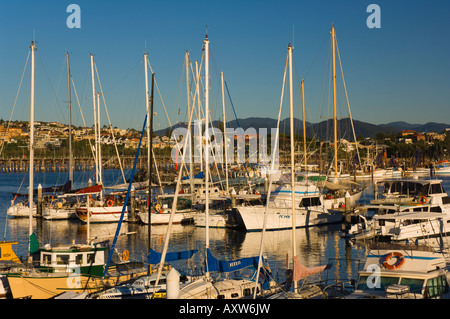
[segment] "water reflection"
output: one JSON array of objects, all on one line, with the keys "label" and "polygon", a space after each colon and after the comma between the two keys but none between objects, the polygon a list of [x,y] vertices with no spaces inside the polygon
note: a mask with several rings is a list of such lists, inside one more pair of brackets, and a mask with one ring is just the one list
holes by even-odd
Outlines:
[{"label": "water reflection", "polygon": [[[296,246],[299,259],[305,266],[317,266],[329,263],[332,258],[333,266],[327,276],[338,279],[348,279],[355,278],[360,265],[353,260],[365,260],[365,246],[352,244],[339,237],[340,224],[296,230]],[[209,245],[214,256],[219,259],[236,259],[242,257],[258,256],[260,249],[262,232],[249,232],[212,228],[209,232]],[[20,182],[17,174],[2,174],[0,181],[0,229],[4,229],[4,239],[17,241],[19,245],[15,246],[16,251],[19,256],[26,256],[28,245],[28,218],[7,218],[6,211],[10,204],[11,196],[11,191],[17,191],[10,186]],[[41,245],[48,244],[52,245],[87,242],[88,229],[86,224],[78,220],[39,220],[33,219],[33,228]],[[173,225],[170,237],[169,251],[178,251],[192,249],[200,250],[191,260],[175,262],[173,266],[185,269],[190,269],[194,272],[204,269],[204,252],[206,237],[206,230],[192,225]],[[292,261],[292,230],[287,230],[266,232],[263,241],[263,253],[268,261],[272,271],[280,280],[284,278],[286,267],[287,255]],[[129,234],[119,237],[116,246],[119,252],[125,249],[130,251],[130,258],[137,260],[144,260],[148,249],[149,226],[141,224],[123,223],[121,233]],[[150,226],[151,247],[158,252],[162,251],[167,230],[167,225]],[[116,231],[117,223],[109,224],[90,224],[90,237],[112,238]],[[373,187],[368,187],[360,201],[365,202],[373,198]],[[446,190],[450,189],[449,178],[444,184]],[[46,181],[50,183],[52,173],[47,173]],[[55,180],[59,178],[55,172]]]}]

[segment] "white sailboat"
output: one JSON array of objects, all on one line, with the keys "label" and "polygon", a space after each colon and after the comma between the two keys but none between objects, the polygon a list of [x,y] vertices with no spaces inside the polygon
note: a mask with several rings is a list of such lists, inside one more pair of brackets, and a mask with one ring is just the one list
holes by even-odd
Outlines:
[{"label": "white sailboat", "polygon": [[[289,71],[290,101],[291,129],[291,163],[290,182],[281,183],[268,206],[266,225],[266,230],[278,230],[282,229],[314,226],[331,223],[339,222],[343,219],[341,213],[327,210],[319,191],[318,185],[308,179],[304,179],[300,182],[296,181],[294,157],[293,97],[292,68],[292,48],[289,43],[287,57],[288,61]],[[257,205],[253,206],[241,206],[235,207],[245,227],[249,231],[261,231],[263,228],[263,223],[266,212],[266,205]]]},{"label": "white sailboat", "polygon": [[[108,253],[108,248],[98,244],[92,245],[88,237],[88,244],[78,244],[74,243],[53,247],[48,244],[41,248],[33,231],[33,198],[34,194],[33,183],[33,169],[30,169],[29,204],[29,236],[27,269],[22,269],[6,274],[13,299],[21,298],[44,299],[51,298],[65,291],[80,292],[91,289],[95,291],[107,284],[118,283],[132,278],[141,272],[141,268],[136,269],[126,261],[115,255],[117,264],[125,263],[126,272],[112,274],[108,273],[108,277],[101,277],[105,266],[105,258]],[[32,41],[31,50],[31,64],[30,141],[30,167],[33,167],[34,157],[34,100],[35,54],[36,46]]]},{"label": "white sailboat", "polygon": [[[90,207],[85,206],[77,207],[76,210],[76,214],[79,219],[85,222],[88,220],[88,214],[91,223],[102,222],[118,222],[121,218],[123,203],[125,196],[123,195],[107,195],[105,199],[103,192],[100,192],[99,198],[94,200]],[[102,163],[100,133],[100,104],[99,93],[96,93],[95,86],[94,57],[91,53],[90,57],[91,67],[92,91],[92,95],[94,112],[95,142],[95,157],[96,179],[97,184],[103,184],[102,177]],[[130,208],[127,204],[123,219],[127,221]]]},{"label": "white sailboat", "polygon": [[[257,257],[242,259],[238,261],[222,261],[215,258],[211,253],[209,247],[209,219],[206,217],[206,226],[205,230],[206,236],[205,242],[206,256],[206,272],[204,276],[171,294],[172,298],[187,299],[223,299],[227,298],[238,299],[252,294],[255,282],[249,279],[233,279],[213,280],[210,272],[223,271],[234,271],[240,269],[244,264],[251,265],[258,261]],[[174,199],[174,203],[172,207],[171,218],[164,242],[164,247],[161,256],[161,261],[155,286],[157,286],[162,274],[162,266],[168,253],[167,253],[169,242],[170,234],[174,218],[181,182],[182,173],[180,169],[178,176]],[[205,65],[205,116],[208,120],[209,114],[209,41],[207,35],[204,41]],[[210,142],[207,137],[205,147],[205,214],[209,215],[209,164]],[[193,112],[191,111],[189,118],[188,131],[189,131]],[[205,131],[208,132],[208,121],[206,121],[205,127]],[[183,152],[182,161],[183,163],[186,152]],[[199,77],[197,77],[197,87],[199,82]],[[187,144],[185,139],[184,150]]]}]

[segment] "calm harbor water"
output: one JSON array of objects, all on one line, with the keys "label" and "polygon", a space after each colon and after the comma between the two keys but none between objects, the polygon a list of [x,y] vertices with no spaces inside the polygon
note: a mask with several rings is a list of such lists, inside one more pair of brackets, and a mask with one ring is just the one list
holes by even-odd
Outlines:
[{"label": "calm harbor water", "polygon": [[[363,265],[366,250],[363,245],[350,243],[339,236],[341,224],[296,230],[297,248],[300,261],[307,266],[316,266],[329,263],[331,257],[333,266],[325,276],[329,279],[356,279],[358,269]],[[28,218],[7,218],[6,211],[12,199],[12,192],[27,193],[28,173],[5,173],[0,175],[0,234],[3,240],[11,240],[20,243],[14,247],[18,256],[26,256],[28,245]],[[212,228],[209,232],[211,250],[218,259],[235,259],[241,257],[257,256],[259,253],[262,233]],[[201,270],[203,266],[206,229],[192,225],[174,225],[170,238],[169,251],[177,251],[191,249],[200,250],[190,261],[179,261],[173,264],[178,269],[189,269],[194,273]],[[41,245],[50,244],[86,243],[87,238],[87,225],[79,220],[38,221],[33,219],[33,228]],[[275,277],[284,278],[286,266],[286,254],[292,252],[291,239],[292,235],[291,230],[267,232],[264,238],[263,250]],[[119,238],[115,247],[120,251],[126,249],[130,250],[130,258],[136,260],[144,260],[148,243],[148,225],[124,222],[120,231],[133,233]],[[35,173],[35,185],[42,184],[43,187],[62,184],[68,180],[67,172]],[[151,244],[153,249],[162,252],[167,226],[151,226]],[[106,223],[104,224],[91,224],[91,236],[115,236],[117,223]],[[94,179],[94,172],[74,172],[74,183],[76,188],[86,186],[89,178]],[[123,182],[119,171],[110,170],[104,172],[104,185],[110,185]],[[373,198],[373,187],[369,185],[360,201],[367,201]],[[443,185],[446,190],[450,189],[450,178],[446,178]]]}]

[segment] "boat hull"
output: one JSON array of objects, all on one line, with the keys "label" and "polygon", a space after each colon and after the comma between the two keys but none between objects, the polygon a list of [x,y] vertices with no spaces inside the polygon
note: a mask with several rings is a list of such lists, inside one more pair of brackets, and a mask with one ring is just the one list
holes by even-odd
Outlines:
[{"label": "boat hull", "polygon": [[[165,225],[169,224],[171,212],[170,214],[170,211],[166,211],[162,213],[152,213],[151,218],[151,225]],[[193,217],[193,215],[195,211],[191,210],[185,210],[187,211],[179,212],[175,212],[173,220],[173,224],[180,224],[185,222],[189,222]],[[141,220],[144,224],[148,224],[149,223],[148,218],[148,213],[144,212],[146,213],[139,213],[139,216]]]},{"label": "boat hull", "polygon": [[48,299],[68,291],[79,293],[86,291],[90,293],[96,292],[107,284],[113,286],[148,273],[143,268],[142,271],[134,273],[129,273],[122,275],[107,277],[103,278],[99,277],[94,277],[82,274],[78,275],[74,273],[70,275],[47,274],[47,273],[42,276],[35,276],[19,273],[21,274],[7,274],[10,289],[13,299],[20,299],[26,298],[37,299]]},{"label": "boat hull", "polygon": [[[117,222],[120,220],[122,212],[123,206],[112,206],[110,207],[106,206],[102,206],[98,207],[94,206],[89,208],[89,222],[92,223]],[[87,207],[81,207],[76,209],[76,215],[81,221],[87,222],[88,220]],[[128,218],[128,206],[125,210],[125,213],[123,217],[123,221],[126,221]]]},{"label": "boat hull", "polygon": [[[299,228],[329,224],[342,222],[342,213],[335,211],[325,211],[320,207],[307,209],[296,209],[295,214],[295,227]],[[262,231],[263,229],[264,218],[266,207],[264,206],[248,206],[244,207],[236,207],[244,227],[249,231]],[[292,218],[292,208],[279,208],[269,207],[267,213],[266,226],[266,230],[273,230],[292,229],[293,225]]]}]

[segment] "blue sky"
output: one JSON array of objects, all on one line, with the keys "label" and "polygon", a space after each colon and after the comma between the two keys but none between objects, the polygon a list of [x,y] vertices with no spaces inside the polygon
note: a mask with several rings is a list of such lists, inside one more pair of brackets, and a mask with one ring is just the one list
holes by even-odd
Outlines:
[{"label": "blue sky", "polygon": [[[221,117],[219,73],[223,70],[237,116],[241,118],[254,117],[277,117],[281,91],[282,79],[288,43],[294,43],[295,87],[299,87],[301,78],[305,78],[307,121],[318,122],[330,116],[326,84],[331,25],[334,24],[353,118],[375,124],[403,121],[414,123],[438,122],[450,124],[450,66],[449,51],[450,3],[446,0],[418,1],[394,0],[252,1],[153,1],[90,1],[78,0],[10,1],[0,0],[0,117],[9,120],[33,35],[38,47],[37,64],[36,120],[68,122],[65,53],[70,52],[71,71],[87,124],[93,125],[89,54],[94,54],[112,126],[141,129],[145,110],[143,53],[147,50],[171,123],[185,120],[186,95],[183,64],[185,51],[189,50],[192,62],[201,59],[202,47],[207,27],[211,51],[211,102],[215,118]],[[12,120],[29,120],[29,70],[28,66]],[[66,7],[73,2],[81,7],[81,29],[68,29]],[[381,8],[381,29],[371,29],[366,26],[367,6],[373,3]],[[168,121],[156,92],[155,110],[158,114],[154,129],[166,128]],[[76,125],[82,125],[80,113],[73,95],[73,120]],[[339,114],[345,117],[348,113],[341,88]],[[301,118],[300,102],[296,93],[296,116]],[[234,115],[228,103],[227,119],[232,119]],[[283,118],[288,116],[287,106],[283,106]],[[102,121],[106,125],[106,115],[103,110]]]}]

